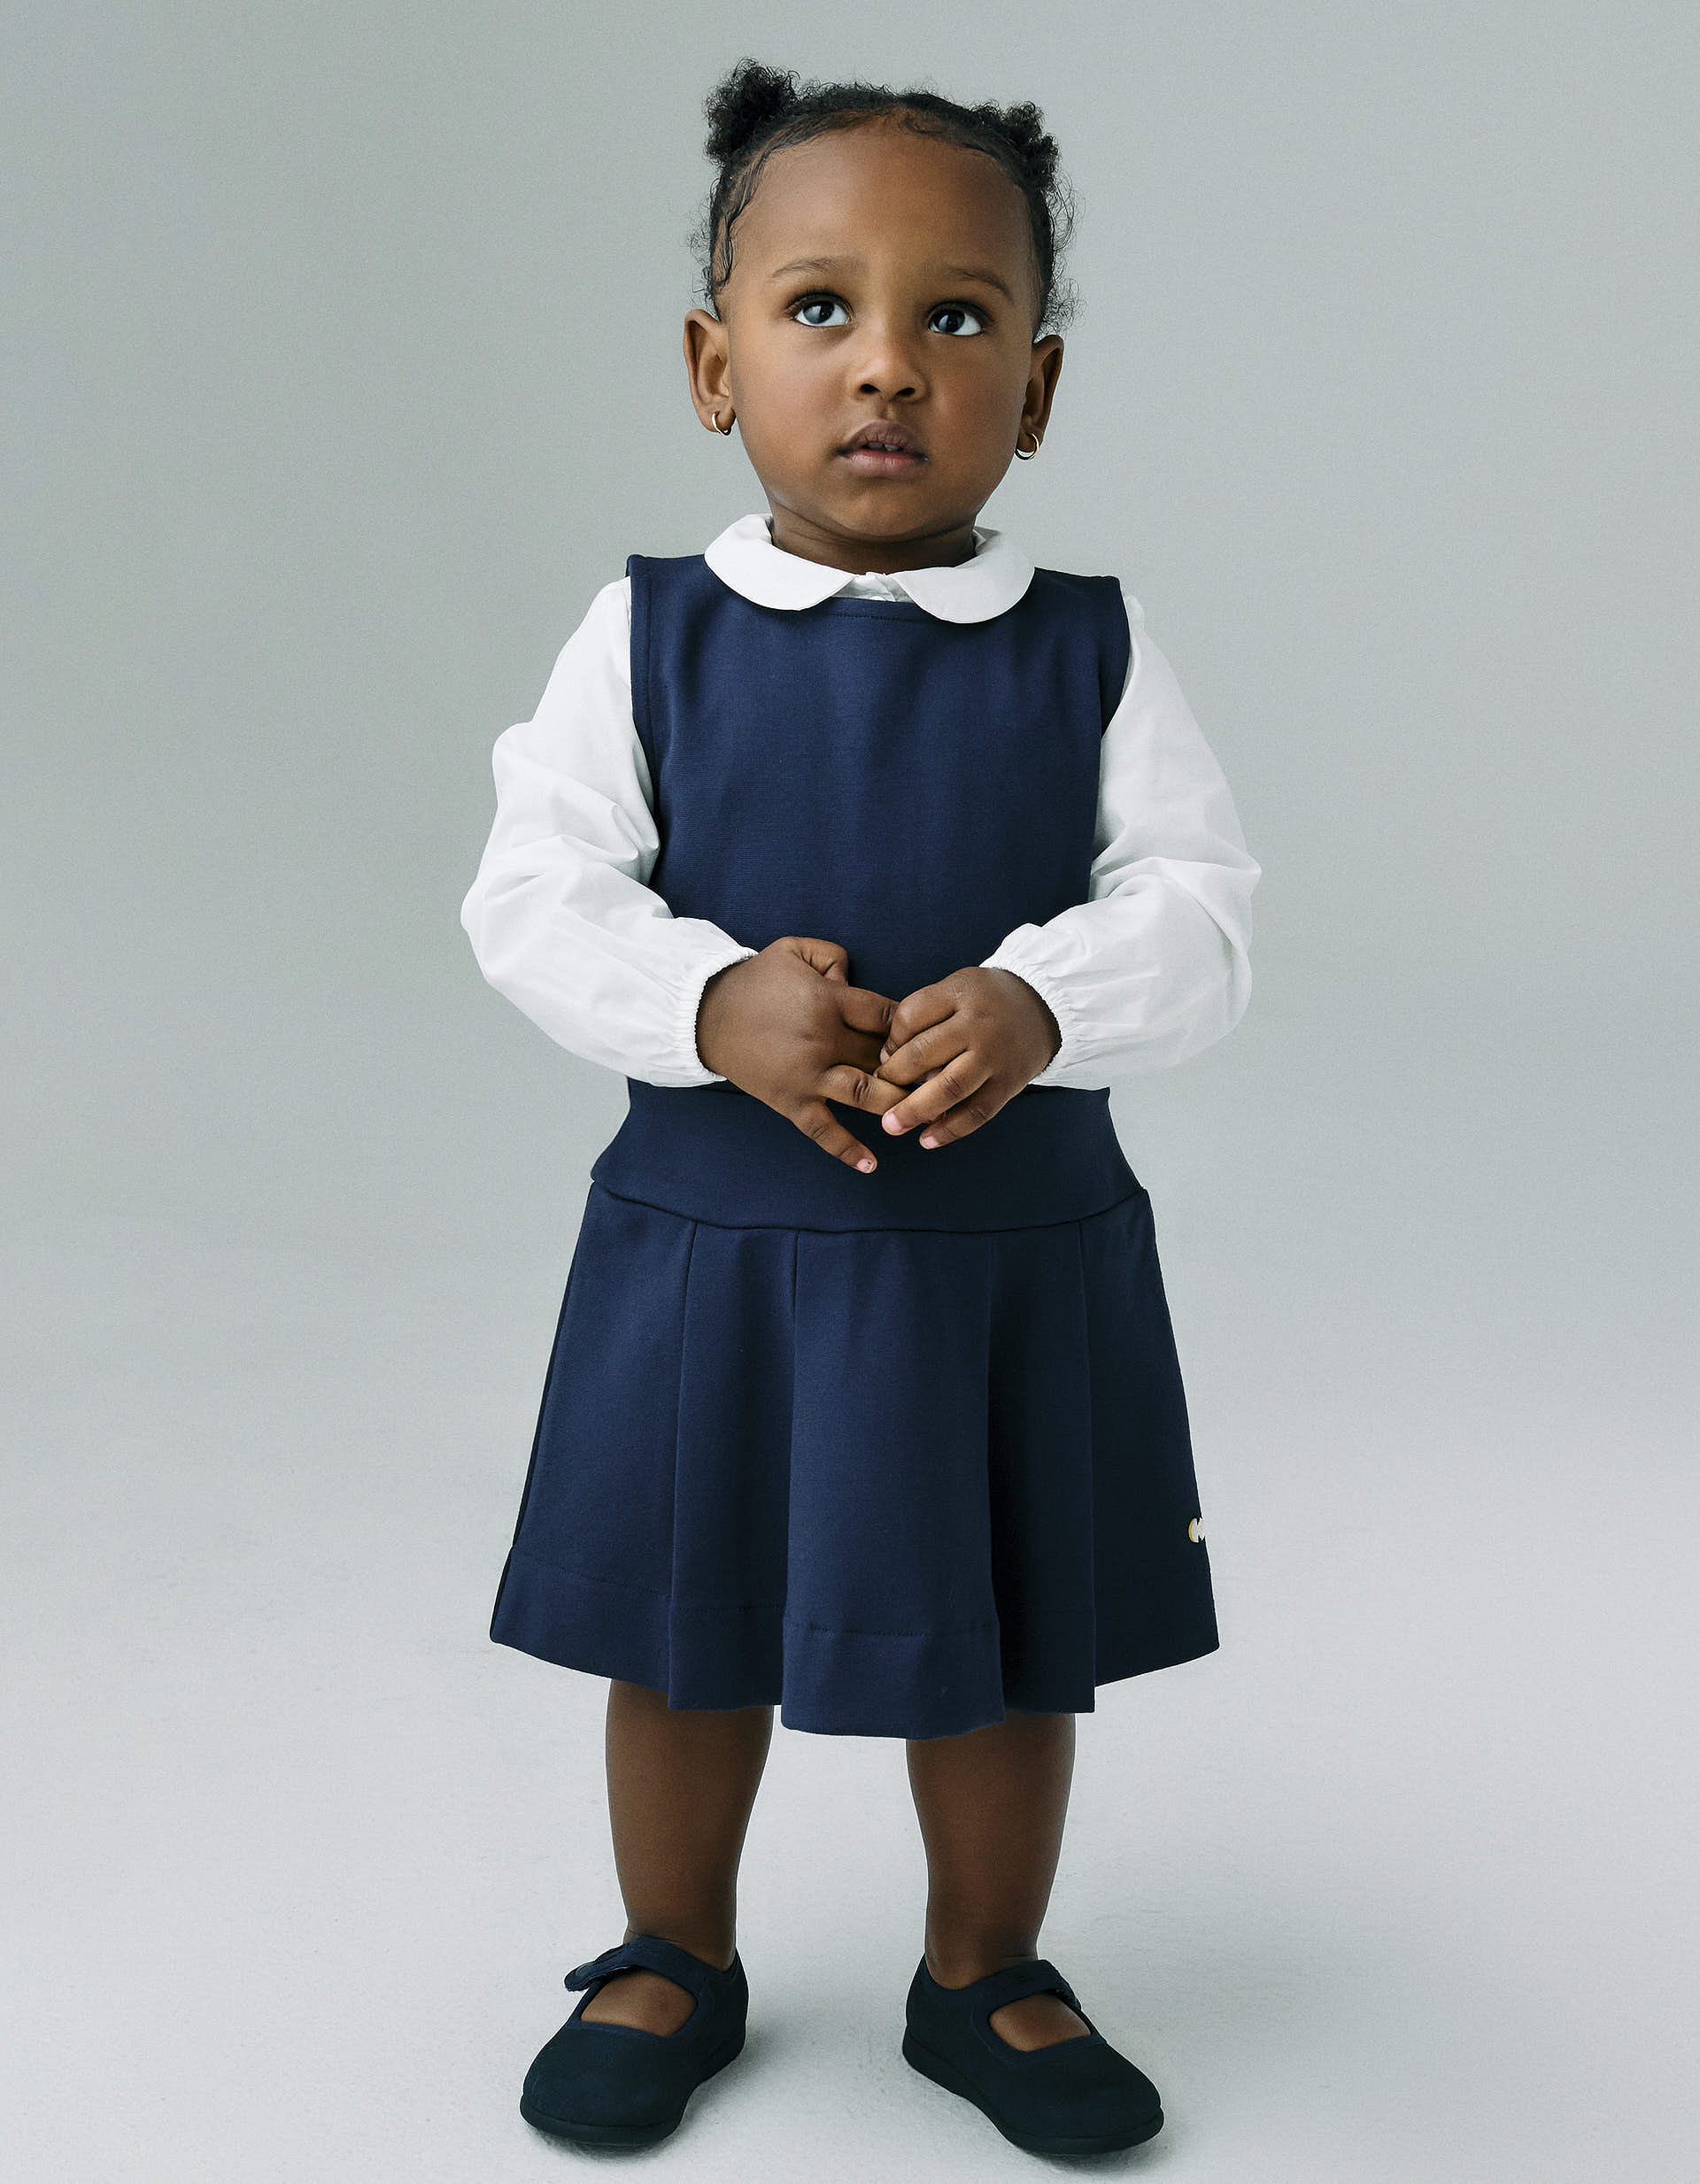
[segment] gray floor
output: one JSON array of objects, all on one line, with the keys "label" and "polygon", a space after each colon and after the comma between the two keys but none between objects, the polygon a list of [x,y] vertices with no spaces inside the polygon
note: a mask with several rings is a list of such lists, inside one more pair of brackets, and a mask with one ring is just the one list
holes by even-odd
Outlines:
[{"label": "gray floor", "polygon": [[[1205,1062],[1117,1097],[1123,1138],[1153,1193],[1191,1398],[1225,1644],[1211,1660],[1105,1690],[1082,1721],[1070,1827],[1045,1940],[1101,2024],[1162,2085],[1171,2119],[1158,2141],[1100,2166],[1212,2184],[1686,2178],[1695,2174],[1695,1560],[1690,1171],[1673,1167],[1684,1081],[1673,1040],[1654,1027],[1576,1053],[1556,1027],[1427,1015],[1420,1040],[1362,1021],[1331,1033],[1254,1007],[1232,1066]],[[158,1215],[44,1215],[8,1246],[6,1658],[3,2060],[9,2174],[59,2180],[491,2180],[566,2175],[588,2161],[532,2136],[514,2107],[523,2064],[567,2010],[560,1972],[621,1933],[599,1771],[602,1685],[489,1646],[487,1609],[511,1523],[569,1242],[539,1213],[512,1260],[410,1236],[263,1245]],[[754,1997],[746,2056],[698,2097],[676,2138],[631,2165],[665,2175],[881,2179],[1032,2174],[1035,2165],[900,2060],[902,1996],[918,1953],[923,1869],[899,1745],[778,1733],[744,1864],[740,1939]]]}]

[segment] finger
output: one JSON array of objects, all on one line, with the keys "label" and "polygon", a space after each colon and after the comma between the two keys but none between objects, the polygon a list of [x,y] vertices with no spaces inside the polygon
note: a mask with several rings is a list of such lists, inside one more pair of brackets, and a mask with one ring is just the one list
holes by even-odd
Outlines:
[{"label": "finger", "polygon": [[889,1036],[877,1067],[879,1075],[887,1081],[910,1086],[930,1072],[944,1068],[967,1051],[965,1040],[951,1021],[930,1028],[911,1039],[893,1044]]},{"label": "finger", "polygon": [[926,1135],[935,1134],[930,1128],[959,1105],[974,1103],[977,1118],[965,1128],[953,1128],[950,1136],[962,1136],[990,1117],[1003,1102],[1002,1099],[985,1097],[984,1088],[991,1083],[993,1071],[962,1055],[912,1091],[883,1117],[883,1126],[889,1134],[919,1126]]},{"label": "finger", "polygon": [[871,1172],[877,1165],[875,1155],[839,1123],[823,1100],[807,1100],[791,1117],[796,1126],[820,1146],[823,1151],[849,1166]]},{"label": "finger", "polygon": [[[840,1038],[822,1047],[819,1066],[823,1070],[846,1064],[854,1070],[874,1077],[877,1070],[875,1035],[852,1031],[846,1028]],[[811,1083],[806,1089],[812,1093],[819,1088]]]},{"label": "finger", "polygon": [[897,1005],[892,999],[874,991],[846,984],[836,999],[843,1021],[853,1029],[869,1033],[887,1034]]},{"label": "finger", "polygon": [[891,1029],[894,1046],[902,1044],[922,1030],[943,1022],[956,1012],[960,998],[942,983],[918,988],[900,999],[893,1015]]},{"label": "finger", "polygon": [[886,1084],[876,1076],[848,1063],[837,1064],[823,1071],[816,1087],[823,1097],[875,1114],[885,1114],[906,1095],[900,1087]]},{"label": "finger", "polygon": [[918,1136],[923,1148],[932,1150],[973,1133],[993,1117],[1006,1102],[1001,1099],[988,1099],[983,1091],[925,1125]]},{"label": "finger", "polygon": [[839,944],[815,937],[784,936],[777,945],[792,952],[823,975],[830,976],[833,966],[838,965],[841,976],[847,976],[848,952]]}]

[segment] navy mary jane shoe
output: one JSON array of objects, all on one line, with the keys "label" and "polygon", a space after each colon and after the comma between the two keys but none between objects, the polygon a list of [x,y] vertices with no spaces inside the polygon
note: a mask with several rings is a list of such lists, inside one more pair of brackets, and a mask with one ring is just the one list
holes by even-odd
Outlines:
[{"label": "navy mary jane shoe", "polygon": [[[1037,1959],[1001,1969],[962,1988],[946,1988],[933,1979],[923,1956],[909,1988],[902,2055],[916,2071],[978,2106],[1007,2139],[1031,2153],[1056,2156],[1088,2155],[1132,2146],[1156,2134],[1163,2121],[1159,2092],[1137,2067],[1106,2041],[1081,2008],[1072,1989],[1049,1960]],[[988,2022],[993,2012],[1008,2002],[1041,1992],[1055,1992],[1087,2023],[1090,2032],[1030,2050],[1018,2049],[1002,2039]]]},{"label": "navy mary jane shoe", "polygon": [[[640,1934],[569,1972],[564,1981],[568,1989],[588,1989],[568,2021],[534,2059],[525,2079],[520,2105],[522,2118],[542,2132],[586,2143],[625,2147],[648,2146],[668,2135],[681,2122],[691,2093],[738,2055],[745,2040],[749,1991],[739,1956],[723,1971],[660,1937]],[[672,2034],[583,2018],[583,2009],[607,1979],[630,1969],[648,1969],[677,1982],[696,1998],[692,2014]]]}]

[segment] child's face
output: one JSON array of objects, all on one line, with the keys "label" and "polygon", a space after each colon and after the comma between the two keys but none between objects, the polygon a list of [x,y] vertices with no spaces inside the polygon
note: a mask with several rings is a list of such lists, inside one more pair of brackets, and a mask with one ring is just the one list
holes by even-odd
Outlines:
[{"label": "child's face", "polygon": [[[693,310],[684,325],[693,399],[705,424],[732,410],[774,515],[774,542],[786,551],[850,570],[912,567],[969,558],[975,517],[1007,471],[1021,433],[1043,434],[1062,352],[1058,337],[1032,341],[1039,289],[1027,211],[1021,192],[990,157],[883,121],[838,130],[773,153],[733,231],[733,270],[721,297],[721,318]],[[899,453],[846,448],[863,426],[897,425],[908,444]]]}]

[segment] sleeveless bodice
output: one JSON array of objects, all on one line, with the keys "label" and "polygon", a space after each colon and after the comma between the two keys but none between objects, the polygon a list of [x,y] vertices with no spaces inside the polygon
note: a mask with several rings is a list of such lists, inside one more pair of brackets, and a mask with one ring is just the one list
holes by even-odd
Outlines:
[{"label": "sleeveless bodice", "polygon": [[[1039,569],[1019,603],[985,621],[953,624],[908,603],[836,597],[805,611],[765,607],[743,598],[693,557],[630,560],[633,716],[650,772],[660,849],[648,882],[677,916],[707,919],[756,950],[785,933],[820,936],[846,948],[849,980],[894,999],[990,955],[1008,934],[1089,899],[1102,734],[1125,683],[1131,638],[1117,581]],[[786,1119],[730,1083],[667,1088],[631,1079],[628,1119],[592,1166],[592,1178],[616,1193],[730,1226],[992,1229],[1086,1217],[1138,1188],[1112,1131],[1106,1092],[1029,1086],[971,1136],[929,1153],[914,1132],[892,1139],[862,1111],[831,1103],[845,1127],[877,1151],[878,1170],[865,1177],[824,1154]]]}]

